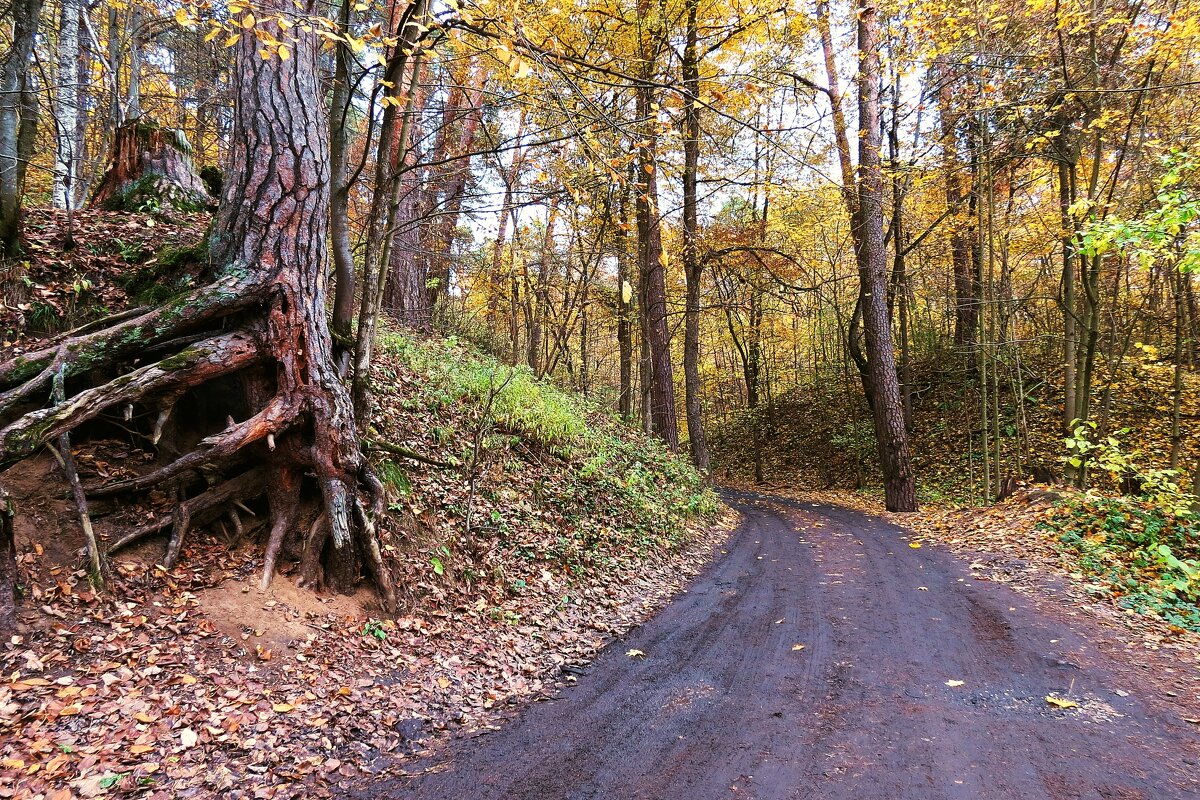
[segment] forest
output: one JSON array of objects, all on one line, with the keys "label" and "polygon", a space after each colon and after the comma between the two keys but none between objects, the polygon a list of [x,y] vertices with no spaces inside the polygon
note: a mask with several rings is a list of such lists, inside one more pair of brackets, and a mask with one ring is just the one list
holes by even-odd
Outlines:
[{"label": "forest", "polygon": [[[748,0],[0,0],[0,620],[69,602],[117,614],[123,598],[174,597],[237,578],[261,594],[297,587],[333,597],[369,588],[371,620],[352,627],[375,650],[400,647],[396,623],[432,609],[520,626],[532,602],[551,619],[577,586],[609,587],[614,632],[639,623],[637,586],[665,603],[676,556],[699,572],[730,507],[759,494],[868,508],[956,551],[960,529],[981,529],[971,546],[1040,553],[1115,607],[1152,617],[1183,637],[1200,628],[1200,112],[1200,7],[1178,0],[816,0],[800,3]],[[21,636],[50,645],[54,620],[27,618],[5,656],[31,663]],[[115,768],[76,776],[96,793],[146,777]],[[37,688],[16,667],[0,705]],[[4,768],[20,771],[33,756],[6,749]],[[228,792],[243,765],[209,789]]]}]

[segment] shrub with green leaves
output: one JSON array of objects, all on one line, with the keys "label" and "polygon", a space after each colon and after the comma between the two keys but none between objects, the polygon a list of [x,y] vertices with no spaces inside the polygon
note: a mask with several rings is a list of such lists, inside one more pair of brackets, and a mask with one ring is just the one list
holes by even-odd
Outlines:
[{"label": "shrub with green leaves", "polygon": [[1040,529],[1055,536],[1064,551],[1077,563],[1080,576],[1092,582],[1097,593],[1110,596],[1123,606],[1144,613],[1155,614],[1180,627],[1200,631],[1200,517],[1190,512],[1178,513],[1147,498],[1108,497],[1090,493],[1068,497],[1057,505],[1053,514],[1038,525]]},{"label": "shrub with green leaves", "polygon": [[[479,421],[486,415],[497,432],[484,437],[485,447],[513,470],[530,448],[556,464],[551,470],[535,470],[525,494],[494,486],[482,489],[480,502],[492,506],[478,510],[478,528],[501,540],[513,556],[527,562],[546,562],[575,573],[594,565],[622,559],[648,557],[681,543],[687,519],[714,512],[719,506],[714,492],[686,459],[670,452],[662,442],[621,422],[607,409],[535,376],[526,366],[511,367],[455,337],[418,340],[398,331],[383,331],[380,347],[421,377],[405,394],[406,409],[430,415],[429,437],[438,441],[451,437],[454,416]],[[547,517],[564,521],[546,536]],[[442,428],[447,425],[447,438],[432,433]],[[530,529],[542,532],[522,538]],[[384,381],[397,376],[383,374]]]}]

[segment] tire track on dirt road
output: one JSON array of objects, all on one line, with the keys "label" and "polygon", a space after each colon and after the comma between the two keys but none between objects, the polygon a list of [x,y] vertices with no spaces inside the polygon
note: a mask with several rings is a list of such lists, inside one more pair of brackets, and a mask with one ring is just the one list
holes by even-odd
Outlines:
[{"label": "tire track on dirt road", "polygon": [[[728,491],[725,498],[745,519],[711,567],[661,613],[604,650],[582,676],[553,702],[534,704],[494,734],[453,742],[417,775],[381,781],[358,796],[384,798],[608,799],[703,800],[718,798],[843,800],[1076,799],[1168,800],[1200,796],[1200,738],[1192,726],[1138,702],[1116,665],[1091,645],[1083,621],[1062,622],[1003,585],[975,580],[961,560],[931,547],[911,548],[906,530],[859,511]],[[1050,695],[1070,696],[1080,707],[1058,711],[1044,701]],[[629,649],[642,650],[646,657],[627,657]]]}]

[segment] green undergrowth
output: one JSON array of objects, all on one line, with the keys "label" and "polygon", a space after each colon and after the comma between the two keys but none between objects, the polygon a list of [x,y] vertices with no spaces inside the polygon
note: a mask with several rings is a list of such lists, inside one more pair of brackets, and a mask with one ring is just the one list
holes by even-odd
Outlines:
[{"label": "green undergrowth", "polygon": [[1055,537],[1061,548],[1077,565],[1077,577],[1087,580],[1096,594],[1113,598],[1122,606],[1141,613],[1160,616],[1172,625],[1200,632],[1200,517],[1193,513],[1179,513],[1148,500],[1128,497],[1113,497],[1090,493],[1067,497],[1056,505],[1053,513],[1039,524],[1039,529]]},{"label": "green undergrowth", "polygon": [[511,367],[455,338],[422,338],[385,330],[374,374],[378,408],[376,437],[450,465],[437,468],[392,455],[378,466],[395,495],[394,510],[411,512],[431,532],[409,571],[447,591],[452,583],[477,597],[491,590],[520,595],[589,576],[616,575],[641,561],[669,554],[687,540],[689,520],[716,512],[719,503],[708,485],[686,460],[582,397],[537,377],[526,366]]}]

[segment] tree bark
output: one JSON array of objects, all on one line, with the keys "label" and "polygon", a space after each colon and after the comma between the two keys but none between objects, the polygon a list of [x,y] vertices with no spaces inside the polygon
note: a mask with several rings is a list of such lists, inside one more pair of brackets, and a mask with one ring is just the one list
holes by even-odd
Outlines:
[{"label": "tree bark", "polygon": [[902,398],[897,377],[890,318],[887,307],[887,256],[884,235],[883,178],[881,163],[880,99],[882,80],[881,72],[878,10],[873,0],[857,0],[857,23],[859,59],[858,91],[859,97],[859,173],[856,193],[859,213],[853,228],[859,266],[863,324],[873,399],[873,413],[879,458],[883,470],[886,507],[892,511],[914,511],[917,507],[915,482],[910,461]]},{"label": "tree bark", "polygon": [[[649,428],[651,433],[661,438],[673,452],[678,450],[678,435],[668,326],[665,281],[665,256],[662,246],[657,185],[657,115],[653,82],[653,73],[657,60],[658,42],[652,40],[657,32],[643,34],[639,46],[642,63],[640,80],[635,89],[635,103],[642,139],[636,148],[635,210],[638,244],[638,267],[644,289],[645,302],[641,309],[648,353],[648,376]],[[641,2],[638,7],[643,13],[648,12],[647,3]]]},{"label": "tree bark", "polygon": [[[353,348],[352,332],[356,283],[356,274],[349,225],[351,177],[348,171],[349,132],[347,122],[352,100],[351,75],[352,55],[348,43],[339,41],[335,46],[335,70],[331,95],[330,120],[330,169],[331,173],[330,220],[330,240],[334,265],[335,288],[331,329],[334,340],[334,349],[340,376],[348,375]],[[339,11],[338,28],[344,33],[349,32],[353,22],[353,0],[343,0]]]},{"label": "tree bark", "polygon": [[80,50],[80,16],[82,4],[79,0],[62,0],[57,45],[57,71],[58,81],[55,93],[55,107],[56,145],[52,199],[54,207],[70,211],[76,207],[78,168],[80,161],[77,134],[80,110],[78,77]]},{"label": "tree bark", "polygon": [[683,237],[682,258],[685,280],[685,316],[683,361],[685,381],[685,401],[689,448],[692,462],[701,473],[707,475],[710,470],[710,458],[703,423],[700,393],[701,389],[699,372],[700,316],[700,303],[702,268],[698,250],[698,223],[697,190],[701,124],[699,102],[700,85],[699,72],[697,0],[687,0],[686,39],[682,64],[682,73],[684,89],[683,188],[682,233]]},{"label": "tree bark", "polygon": [[[213,260],[231,270],[247,270],[271,290],[262,347],[276,366],[269,380],[276,395],[297,402],[304,424],[284,433],[281,451],[301,463],[276,463],[282,479],[275,484],[297,488],[300,482],[289,480],[298,468],[313,471],[320,489],[324,522],[317,535],[305,537],[300,570],[305,582],[351,591],[364,564],[381,588],[388,606],[394,603],[389,580],[381,564],[372,519],[383,507],[378,495],[368,509],[361,499],[379,488],[359,445],[352,400],[334,365],[326,305],[325,278],[328,259],[329,181],[328,121],[321,103],[316,36],[293,29],[297,45],[291,59],[261,58],[255,38],[246,36],[235,46],[234,103],[231,163],[212,242]],[[265,8],[291,14],[292,3],[270,0]],[[317,13],[316,0],[308,0],[304,13]],[[285,513],[273,496],[272,514]],[[294,507],[303,498],[293,495],[287,498]]]},{"label": "tree bark", "polygon": [[17,256],[20,252],[20,238],[21,206],[26,162],[20,157],[19,144],[23,127],[29,125],[22,100],[28,89],[28,75],[42,7],[42,0],[15,0],[11,7],[13,23],[13,34],[9,48],[0,62],[0,258]]}]

